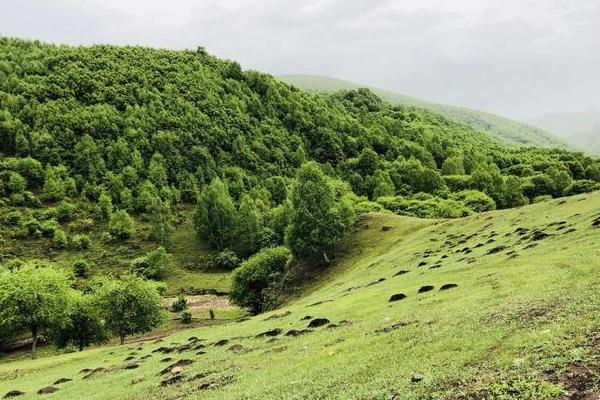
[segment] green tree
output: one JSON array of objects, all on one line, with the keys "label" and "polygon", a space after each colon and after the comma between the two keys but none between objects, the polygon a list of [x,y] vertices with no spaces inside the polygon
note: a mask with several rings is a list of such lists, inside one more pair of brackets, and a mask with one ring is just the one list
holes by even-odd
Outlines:
[{"label": "green tree", "polygon": [[254,200],[251,196],[246,194],[241,199],[237,219],[237,238],[235,247],[242,256],[253,254],[258,250],[260,242],[259,234],[263,225],[263,218]]},{"label": "green tree", "polygon": [[80,351],[92,344],[98,344],[105,343],[108,339],[109,335],[105,328],[93,295],[85,295],[79,292],[74,292],[71,297],[69,310],[66,324],[57,331],[55,340],[56,340],[58,347],[65,347],[70,344],[76,345]]},{"label": "green tree", "polygon": [[133,233],[134,229],[133,224],[133,220],[125,210],[118,210],[111,214],[109,225],[109,232],[111,236],[119,240],[123,241],[129,239]]},{"label": "green tree", "polygon": [[278,285],[282,282],[290,256],[289,250],[282,246],[280,247],[270,248],[264,249],[247,260],[243,262],[241,266],[235,270],[232,276],[232,287],[230,293],[230,298],[235,304],[248,308],[251,312],[256,314],[274,307],[277,302]]},{"label": "green tree", "polygon": [[139,276],[149,279],[159,279],[164,276],[169,264],[170,256],[164,247],[161,246],[147,253],[143,256],[135,259],[131,262],[131,269]]},{"label": "green tree", "polygon": [[150,219],[150,226],[149,239],[164,245],[168,242],[171,235],[174,229],[170,203],[157,197],[153,201],[148,211]]},{"label": "green tree", "polygon": [[107,192],[102,192],[98,200],[98,205],[97,207],[98,211],[98,215],[102,221],[110,221],[113,210],[113,206],[111,197]]},{"label": "green tree", "polygon": [[332,251],[334,247],[349,225],[349,221],[342,222],[338,215],[339,211],[336,207],[336,199],[333,188],[317,164],[313,162],[308,162],[301,167],[296,177],[296,182],[291,191],[290,199],[291,203],[290,222],[287,230],[286,239],[293,255],[298,258],[304,258],[324,261],[328,264],[329,258],[327,253]]},{"label": "green tree", "polygon": [[195,216],[195,224],[199,237],[207,242],[219,251],[231,245],[236,232],[237,219],[235,206],[227,188],[227,185],[218,178],[215,178],[208,187],[204,188],[201,193],[197,204]]},{"label": "green tree", "polygon": [[44,177],[44,181],[42,193],[44,198],[47,200],[54,201],[61,200],[65,197],[66,193],[66,189],[65,184],[62,179],[59,175],[57,168],[49,166],[46,169]]},{"label": "green tree", "polygon": [[11,194],[18,194],[22,193],[26,190],[27,186],[27,182],[25,178],[24,178],[19,174],[15,172],[11,172],[9,176],[8,188]]},{"label": "green tree", "polygon": [[442,175],[464,175],[465,173],[464,158],[461,156],[453,156],[455,157],[450,157],[445,160],[442,165]]},{"label": "green tree", "polygon": [[37,346],[40,335],[45,335],[62,327],[67,323],[69,304],[69,290],[65,276],[50,268],[42,268],[24,267],[10,272],[0,273],[0,326],[9,326],[16,330],[26,330],[30,333],[32,340],[31,356],[35,359]]},{"label": "green tree", "polygon": [[163,323],[165,318],[162,308],[162,299],[155,285],[138,277],[126,276],[120,279],[107,282],[99,288],[95,294],[95,302],[98,306],[99,312],[104,321],[108,330],[114,335],[120,338],[120,343],[124,344],[127,336],[135,334],[141,334],[149,331]]}]

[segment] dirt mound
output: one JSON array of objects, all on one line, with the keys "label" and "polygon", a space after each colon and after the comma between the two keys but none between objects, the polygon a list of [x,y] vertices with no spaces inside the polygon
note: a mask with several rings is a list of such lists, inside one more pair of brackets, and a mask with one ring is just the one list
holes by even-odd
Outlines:
[{"label": "dirt mound", "polygon": [[289,336],[294,337],[300,336],[311,332],[311,330],[305,329],[299,330],[293,329],[286,332],[285,336]]},{"label": "dirt mound", "polygon": [[59,391],[59,388],[52,386],[49,386],[42,388],[37,391],[38,394],[50,394]]},{"label": "dirt mound", "polygon": [[497,246],[491,249],[486,253],[489,255],[496,254],[501,252],[507,249],[507,246],[501,245],[499,246]]},{"label": "dirt mound", "polygon": [[428,285],[424,286],[422,286],[418,291],[418,293],[423,293],[428,292],[434,290],[434,286]]},{"label": "dirt mound", "polygon": [[17,397],[25,394],[26,393],[19,390],[12,390],[8,392],[3,396],[4,399]]},{"label": "dirt mound", "polygon": [[315,318],[309,323],[308,328],[316,328],[329,324],[330,322],[328,319],[324,318]]},{"label": "dirt mound", "polygon": [[394,302],[402,300],[406,298],[407,297],[405,294],[401,293],[397,293],[397,294],[392,295],[389,300],[389,302]]},{"label": "dirt mound", "polygon": [[453,283],[448,283],[450,284],[445,284],[440,287],[439,291],[443,291],[453,289],[458,287],[458,285]]},{"label": "dirt mound", "polygon": [[56,385],[69,382],[73,380],[69,378],[61,378],[57,380],[52,384],[55,385]]},{"label": "dirt mound", "polygon": [[269,337],[273,337],[281,335],[283,331],[279,328],[276,328],[271,330],[263,332],[255,336],[256,338]]},{"label": "dirt mound", "polygon": [[194,361],[190,359],[182,359],[168,366],[159,373],[159,374],[163,375],[169,373],[171,373],[174,368],[178,367],[180,368],[186,366],[191,365]]}]

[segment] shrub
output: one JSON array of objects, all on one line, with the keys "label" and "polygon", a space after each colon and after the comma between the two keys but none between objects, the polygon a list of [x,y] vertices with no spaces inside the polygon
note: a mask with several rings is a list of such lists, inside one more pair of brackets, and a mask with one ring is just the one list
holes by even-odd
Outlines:
[{"label": "shrub", "polygon": [[181,312],[181,323],[184,324],[190,324],[192,321],[192,315],[190,311],[186,310],[185,310]]},{"label": "shrub", "polygon": [[248,309],[253,313],[258,313],[270,309],[276,305],[277,299],[277,286],[281,281],[290,257],[290,251],[285,247],[281,246],[262,250],[258,253],[242,263],[240,267],[234,271],[232,279],[232,285],[230,296],[232,302]]},{"label": "shrub", "polygon": [[54,229],[53,244],[54,248],[59,249],[65,249],[68,245],[68,238],[65,232],[61,229],[56,229],[55,231]]},{"label": "shrub", "polygon": [[89,218],[82,218],[84,219],[79,219],[73,222],[70,226],[75,230],[81,232],[87,232],[93,229],[93,228],[95,224],[93,219]]},{"label": "shrub", "polygon": [[24,226],[27,230],[30,236],[36,236],[40,234],[41,234],[41,224],[34,218],[32,218],[25,222]]},{"label": "shrub", "polygon": [[59,222],[65,222],[71,220],[75,212],[76,208],[73,204],[63,200],[58,205],[56,208],[56,217]]},{"label": "shrub", "polygon": [[20,225],[22,220],[22,216],[20,212],[18,211],[13,211],[9,213],[4,217],[4,220],[7,225],[14,226],[18,226]]},{"label": "shrub", "polygon": [[595,182],[591,180],[579,180],[575,181],[565,189],[565,195],[570,196],[578,194],[586,193],[591,192],[596,190],[600,190],[600,183]]},{"label": "shrub", "polygon": [[164,276],[164,274],[168,266],[169,260],[169,256],[164,247],[160,246],[155,250],[148,252],[145,256],[134,259],[131,263],[131,267],[134,273],[148,279],[159,279]]},{"label": "shrub", "polygon": [[218,253],[215,257],[213,261],[213,267],[216,269],[232,270],[236,268],[240,265],[240,260],[234,252],[229,249],[227,249]]},{"label": "shrub", "polygon": [[496,204],[494,200],[490,197],[484,193],[476,190],[465,190],[460,192],[453,194],[453,198],[460,201],[465,204],[465,206],[476,212],[483,212],[492,210],[496,209]]},{"label": "shrub", "polygon": [[43,236],[50,238],[53,238],[55,235],[55,231],[59,230],[61,229],[60,225],[56,220],[52,219],[42,223],[40,228]]},{"label": "shrub", "polygon": [[183,311],[187,309],[187,299],[182,295],[181,295],[172,303],[171,307],[171,311],[176,313],[179,312]]},{"label": "shrub", "polygon": [[112,237],[119,240],[123,241],[128,239],[132,235],[133,231],[133,222],[131,218],[127,212],[123,210],[118,210],[110,215],[109,230]]},{"label": "shrub", "polygon": [[82,260],[78,260],[74,262],[72,267],[73,269],[74,276],[78,278],[87,278],[89,275],[89,265],[86,261]]},{"label": "shrub", "polygon": [[78,234],[73,237],[72,244],[75,249],[80,250],[85,250],[89,248],[91,243],[91,242],[90,238],[86,235],[82,234]]}]

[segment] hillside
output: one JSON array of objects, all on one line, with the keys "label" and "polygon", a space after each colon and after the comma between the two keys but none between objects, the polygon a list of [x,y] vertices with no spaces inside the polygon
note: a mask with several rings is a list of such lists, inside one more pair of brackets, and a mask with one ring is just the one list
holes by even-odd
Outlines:
[{"label": "hillside", "polygon": [[[42,359],[0,364],[0,396],[12,390],[25,392],[18,399],[38,399],[37,390],[53,384],[59,391],[44,398],[93,399],[163,399],[167,398],[214,399],[280,399],[284,398],[341,399],[596,399],[600,374],[598,338],[600,295],[600,278],[597,273],[600,192],[508,210],[489,212],[455,220],[426,220],[375,213],[360,219],[342,245],[340,257],[319,283],[277,311],[216,327],[189,330],[154,341],[132,342],[125,346],[101,348]],[[170,375],[172,365],[181,365],[182,373]]]},{"label": "hillside", "polygon": [[[497,141],[505,144],[521,146],[569,147],[564,141],[550,133],[555,131],[547,131],[532,125],[516,121],[489,113],[461,107],[433,103],[395,92],[376,88],[368,88],[383,99],[394,104],[407,104],[427,109],[443,115],[454,121],[467,125],[479,131],[484,132]],[[345,89],[357,89],[365,86],[355,83],[326,77],[306,75],[287,75],[278,77],[284,81],[308,90],[330,92]]]},{"label": "hillside", "polygon": [[545,115],[537,118],[531,119],[529,123],[555,133],[564,140],[572,145],[573,147],[581,149],[592,154],[600,154],[600,110],[592,110],[574,113],[558,113]]}]

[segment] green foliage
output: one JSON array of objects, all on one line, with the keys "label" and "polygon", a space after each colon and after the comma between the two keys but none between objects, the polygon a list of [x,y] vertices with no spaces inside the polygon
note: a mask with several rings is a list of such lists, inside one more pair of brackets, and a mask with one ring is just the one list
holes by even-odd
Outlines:
[{"label": "green foliage", "polygon": [[68,245],[68,237],[64,230],[60,229],[55,229],[53,232],[53,237],[52,244],[53,242],[53,247],[57,249],[66,249]]},{"label": "green foliage", "polygon": [[111,236],[117,240],[124,241],[130,238],[133,233],[134,229],[133,224],[133,220],[125,210],[118,210],[111,214],[108,228]]},{"label": "green foliage", "polygon": [[175,313],[180,312],[181,312],[187,309],[187,300],[185,296],[181,295],[179,295],[176,300],[172,303],[171,307],[171,311]]},{"label": "green foliage", "polygon": [[216,177],[210,184],[202,190],[196,209],[195,222],[199,237],[204,240],[218,250],[222,250],[226,247],[230,247],[235,236],[236,230],[237,218],[235,206],[231,197],[228,191],[227,185]]},{"label": "green foliage", "polygon": [[7,326],[15,330],[25,330],[29,332],[33,340],[32,347],[32,358],[36,358],[36,348],[39,335],[58,330],[67,323],[69,303],[69,289],[65,277],[55,270],[48,268],[21,267],[11,272],[0,273],[0,326]]},{"label": "green foliage", "polygon": [[67,222],[71,220],[74,216],[76,209],[75,205],[66,201],[61,201],[56,208],[56,219],[60,222]]},{"label": "green foliage", "polygon": [[24,192],[27,187],[27,183],[26,179],[19,174],[15,172],[11,172],[9,178],[8,187],[9,193],[14,194],[20,194]]},{"label": "green foliage", "polygon": [[126,276],[118,280],[106,282],[95,294],[95,301],[99,308],[99,315],[104,319],[107,329],[114,335],[120,338],[122,345],[127,336],[147,332],[163,323],[165,317],[162,311],[162,301],[155,285],[140,278],[131,276]]},{"label": "green foliage", "polygon": [[142,257],[134,259],[131,263],[131,268],[134,273],[144,278],[157,280],[163,278],[169,265],[170,256],[164,247],[161,246],[147,253]]},{"label": "green foliage", "polygon": [[106,342],[109,337],[101,317],[93,295],[87,295],[76,292],[71,295],[67,320],[65,324],[55,333],[55,341],[59,348],[64,348],[71,344],[75,345],[81,351],[92,344],[101,344]]},{"label": "green foliage", "polygon": [[112,200],[109,194],[104,191],[100,196],[98,200],[97,210],[97,214],[100,220],[105,221],[110,221],[112,216],[113,208]]},{"label": "green foliage", "polygon": [[300,169],[290,195],[291,204],[290,221],[286,237],[286,241],[295,257],[315,259],[327,262],[328,257],[327,253],[332,251],[339,240],[352,222],[352,216],[344,213],[346,204],[342,203],[343,208],[337,208],[336,203],[336,197],[332,186],[316,163],[312,162],[303,165]]},{"label": "green foliage", "polygon": [[170,203],[168,201],[164,201],[157,197],[153,202],[148,209],[150,220],[150,228],[149,239],[159,243],[163,245],[167,243],[174,229],[173,224],[173,217],[171,211]]},{"label": "green foliage", "polygon": [[490,197],[484,193],[476,190],[466,190],[454,194],[453,197],[458,200],[464,203],[467,207],[476,212],[481,212],[490,211],[496,209],[496,204],[494,200]]},{"label": "green foliage", "polygon": [[72,247],[78,250],[88,250],[91,244],[91,240],[88,235],[83,234],[80,234],[73,236],[72,241]]},{"label": "green foliage", "polygon": [[228,249],[226,249],[215,255],[212,264],[213,268],[220,270],[233,270],[239,266],[241,261],[234,252]]},{"label": "green foliage", "polygon": [[190,311],[186,310],[185,310],[181,312],[181,323],[184,324],[190,324],[192,321],[192,314]]},{"label": "green foliage", "polygon": [[277,304],[277,287],[282,281],[290,257],[290,253],[288,249],[284,247],[277,247],[264,249],[241,264],[239,268],[235,270],[232,276],[232,287],[230,293],[230,298],[232,302],[248,309],[253,313],[259,313],[272,308]]},{"label": "green foliage", "polygon": [[89,275],[90,269],[89,265],[86,261],[82,260],[78,260],[73,263],[72,270],[73,268],[73,273],[75,277],[84,279],[88,277]]}]

